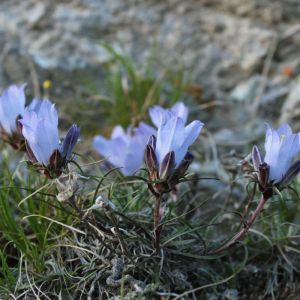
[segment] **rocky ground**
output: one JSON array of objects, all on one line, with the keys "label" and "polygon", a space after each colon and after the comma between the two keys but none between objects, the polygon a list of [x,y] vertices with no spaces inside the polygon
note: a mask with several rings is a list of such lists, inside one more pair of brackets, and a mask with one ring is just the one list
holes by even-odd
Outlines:
[{"label": "rocky ground", "polygon": [[[162,64],[169,67],[179,63],[190,73],[194,83],[198,84],[204,92],[204,99],[216,99],[230,105],[248,110],[247,119],[252,118],[258,111],[261,116],[280,117],[281,121],[289,121],[298,117],[300,109],[299,105],[300,35],[300,2],[296,0],[194,0],[184,1],[172,0],[162,1],[152,0],[134,1],[86,0],[82,1],[34,0],[3,0],[0,4],[0,81],[2,85],[17,81],[23,81],[30,76],[32,82],[50,78],[58,81],[63,77],[65,82],[72,83],[75,72],[81,72],[95,78],[103,77],[102,66],[109,56],[99,43],[103,41],[108,42],[121,52],[129,55],[137,62],[143,62],[153,50],[158,52]],[[245,121],[245,112],[240,116],[236,115],[237,125]],[[59,87],[64,89],[64,84]]]},{"label": "rocky ground", "polygon": [[[108,42],[122,53],[130,55],[137,62],[141,63],[154,51],[158,52],[161,63],[167,67],[181,65],[190,73],[192,80],[202,88],[204,98],[222,101],[227,109],[231,107],[245,108],[248,114],[236,115],[227,120],[229,127],[234,127],[247,119],[253,119],[257,112],[264,117],[279,117],[282,122],[297,118],[300,110],[299,106],[300,32],[300,2],[296,0],[190,0],[186,1],[170,0],[163,1],[151,0],[134,1],[86,0],[42,0],[3,0],[0,4],[0,78],[1,86],[28,78],[37,85],[36,81],[49,78],[57,82],[57,89],[64,91],[77,73],[97,78],[104,77],[102,65],[110,58],[99,42],[103,41]],[[64,77],[64,84],[59,84]]]}]

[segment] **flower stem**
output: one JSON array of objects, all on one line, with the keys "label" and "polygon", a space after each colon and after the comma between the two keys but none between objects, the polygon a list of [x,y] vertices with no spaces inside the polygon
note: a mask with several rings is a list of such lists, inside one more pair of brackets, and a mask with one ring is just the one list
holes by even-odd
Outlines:
[{"label": "flower stem", "polygon": [[161,229],[161,225],[159,225],[161,217],[160,214],[160,206],[162,195],[161,193],[155,195],[155,199],[154,216],[154,235],[155,233],[154,242],[154,246],[156,250],[157,254],[159,252],[160,248],[160,239]]},{"label": "flower stem", "polygon": [[219,253],[225,251],[229,249],[241,240],[248,231],[263,208],[268,198],[263,195],[262,195],[258,204],[254,212],[253,212],[245,223],[243,228],[229,241],[224,245],[216,249],[209,252],[208,254],[214,254]]}]

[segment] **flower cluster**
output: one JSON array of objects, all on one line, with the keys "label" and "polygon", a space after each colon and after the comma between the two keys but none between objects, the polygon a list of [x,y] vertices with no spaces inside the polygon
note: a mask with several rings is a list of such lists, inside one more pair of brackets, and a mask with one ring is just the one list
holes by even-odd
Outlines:
[{"label": "flower cluster", "polygon": [[60,141],[58,127],[58,114],[54,105],[48,100],[41,100],[35,99],[25,108],[25,97],[24,90],[25,84],[20,87],[13,85],[3,92],[0,99],[0,111],[1,135],[3,139],[8,142],[16,148],[20,148],[22,142],[22,148],[26,150],[31,163],[38,169],[43,170],[46,175],[52,178],[60,175],[70,159],[74,148],[78,140],[80,133],[79,127],[75,124],[70,127],[62,143]]},{"label": "flower cluster", "polygon": [[176,115],[171,111],[167,111],[162,117],[157,132],[157,138],[153,134],[150,138],[145,151],[145,162],[149,172],[149,179],[153,182],[153,186],[158,193],[163,193],[168,192],[173,189],[178,182],[185,174],[193,159],[192,154],[188,152],[188,148],[193,144],[199,135],[204,124],[199,121],[194,121],[186,126],[184,120]]},{"label": "flower cluster", "polygon": [[262,156],[257,146],[254,146],[252,152],[253,172],[255,182],[257,182],[261,193],[261,197],[256,207],[252,212],[244,223],[244,225],[237,234],[234,235],[233,238],[220,247],[208,253],[211,254],[215,254],[226,250],[237,244],[248,231],[256,219],[263,209],[268,199],[272,197],[275,188],[278,189],[282,189],[291,182],[291,180],[300,172],[300,161],[293,162],[300,149],[300,133],[293,134],[291,129],[286,123],[276,130],[267,124],[265,143],[265,157]]},{"label": "flower cluster", "polygon": [[[146,181],[155,199],[154,214],[154,245],[158,252],[160,248],[160,238],[162,227],[161,219],[165,210],[160,206],[165,194],[175,189],[177,184],[183,180],[194,157],[189,150],[190,146],[196,141],[204,125],[201,121],[195,120],[187,124],[189,110],[181,101],[169,109],[158,106],[151,107],[148,112],[154,126],[142,122],[136,126],[130,126],[125,130],[120,126],[114,127],[110,140],[100,135],[93,138],[93,146],[96,151],[105,158],[110,165],[119,169],[124,176],[133,176],[145,165],[148,177]],[[26,151],[31,164],[50,178],[59,177],[66,168],[72,157],[73,150],[80,136],[80,128],[75,123],[70,127],[64,139],[60,141],[58,126],[58,114],[54,104],[47,100],[34,99],[27,107],[24,90],[25,85],[18,86],[12,85],[0,95],[0,138],[15,148]],[[259,186],[261,198],[252,214],[250,214],[243,228],[227,243],[211,253],[223,251],[236,244],[246,233],[264,207],[265,203],[273,194],[275,189],[284,189],[300,171],[300,161],[294,161],[300,150],[300,133],[293,133],[289,125],[285,124],[276,130],[267,124],[265,143],[265,156],[261,154],[257,146],[253,146],[251,174]]]},{"label": "flower cluster", "polygon": [[98,153],[107,158],[108,162],[115,167],[118,167],[125,176],[132,175],[138,171],[143,165],[144,160],[149,174],[150,181],[161,181],[153,186],[162,192],[166,192],[172,189],[187,170],[192,160],[193,156],[187,151],[189,147],[197,138],[203,125],[200,121],[195,121],[185,127],[188,116],[188,109],[183,103],[179,102],[174,105],[171,109],[165,109],[160,106],[155,106],[149,109],[149,115],[156,129],[144,123],[140,123],[136,128],[130,126],[126,131],[120,126],[115,127],[110,140],[98,135],[94,138],[93,145]]},{"label": "flower cluster", "polygon": [[253,146],[252,154],[253,168],[254,166],[256,180],[258,181],[261,192],[265,194],[266,197],[271,197],[274,186],[278,188],[286,186],[300,171],[300,161],[293,162],[300,149],[300,133],[293,134],[291,128],[286,123],[277,130],[267,125],[267,128],[265,142],[265,157],[262,156],[257,146]]},{"label": "flower cluster", "polygon": [[[120,126],[116,126],[113,131],[110,140],[100,135],[94,138],[93,145],[96,151],[104,157],[114,167],[119,168],[123,175],[128,176],[136,174],[145,164],[148,172],[151,187],[158,193],[163,193],[172,190],[186,172],[193,159],[193,155],[188,150],[198,137],[203,126],[202,122],[196,120],[186,125],[189,113],[188,109],[181,101],[169,109],[165,109],[159,105],[149,108],[149,114],[154,127],[142,122],[136,127],[130,126],[125,130]],[[26,150],[31,163],[44,170],[47,175],[51,177],[59,176],[71,158],[73,150],[78,140],[80,133],[79,127],[75,124],[71,126],[66,135],[65,139],[61,142],[59,138],[58,123],[58,115],[54,104],[47,100],[34,99],[26,108],[26,100],[24,91],[26,84],[18,86],[13,85],[4,90],[0,97],[0,138],[15,148],[21,150]],[[267,124],[265,147],[265,157],[262,156],[257,146],[253,146],[252,157],[255,178],[259,184],[260,190],[268,196],[272,195],[273,187],[284,187],[291,181],[300,170],[300,161],[293,162],[300,149],[300,133],[294,134],[286,123],[276,130]]]},{"label": "flower cluster", "polygon": [[71,157],[73,149],[77,143],[80,133],[79,127],[75,124],[72,125],[68,131],[62,143],[60,145],[58,126],[58,115],[54,104],[53,104],[48,100],[34,100],[25,111],[23,118],[19,121],[22,125],[22,133],[25,139],[28,156],[33,164],[38,164],[44,169],[46,174],[51,177],[57,177],[62,173],[62,169],[66,166]]},{"label": "flower cluster", "polygon": [[106,157],[109,163],[120,169],[123,174],[127,176],[135,174],[145,163],[149,177],[148,186],[155,199],[154,211],[153,215],[154,219],[154,247],[158,253],[160,246],[160,237],[162,228],[161,221],[164,209],[160,205],[162,194],[172,191],[184,176],[193,159],[192,154],[188,152],[188,148],[192,145],[199,135],[204,123],[198,121],[193,121],[189,125],[185,126],[188,116],[188,109],[183,103],[179,102],[174,105],[171,109],[165,109],[159,106],[150,107],[149,114],[151,119],[156,129],[144,123],[140,123],[136,128],[130,126],[126,131],[120,126],[115,127],[110,140],[98,135],[94,138],[93,145],[97,152]]}]

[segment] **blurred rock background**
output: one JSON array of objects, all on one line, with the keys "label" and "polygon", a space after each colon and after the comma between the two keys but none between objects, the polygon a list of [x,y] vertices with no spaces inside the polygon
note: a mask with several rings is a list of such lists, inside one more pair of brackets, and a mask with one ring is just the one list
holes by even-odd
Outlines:
[{"label": "blurred rock background", "polygon": [[1,0],[0,5],[0,82],[1,88],[13,82],[28,82],[33,86],[35,96],[40,96],[42,81],[49,79],[53,82],[52,95],[72,106],[66,99],[84,98],[86,91],[80,84],[80,79],[85,78],[95,81],[100,92],[105,88],[102,84],[105,73],[103,66],[110,58],[109,54],[101,45],[101,41],[108,43],[121,53],[132,58],[135,63],[142,65],[154,51],[161,67],[170,68],[180,65],[189,75],[192,84],[189,89],[201,90],[201,102],[217,101],[222,108],[213,116],[219,120],[208,121],[210,128],[220,130],[215,137],[225,141],[232,139],[240,140],[240,134],[252,137],[255,126],[249,125],[251,130],[244,132],[240,125],[251,124],[260,117],[275,122],[293,121],[292,128],[300,129],[299,117],[300,113],[300,0],[163,0],[42,0]]}]

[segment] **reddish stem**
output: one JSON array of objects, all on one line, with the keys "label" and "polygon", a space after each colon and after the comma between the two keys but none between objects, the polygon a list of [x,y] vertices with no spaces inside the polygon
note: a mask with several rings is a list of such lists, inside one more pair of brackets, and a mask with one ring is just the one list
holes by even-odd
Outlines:
[{"label": "reddish stem", "polygon": [[159,252],[160,248],[160,240],[161,226],[159,225],[160,221],[160,206],[162,195],[163,194],[157,194],[155,195],[155,199],[154,218],[154,232],[155,236],[154,241],[154,246],[156,250],[157,254]]},{"label": "reddish stem", "polygon": [[242,238],[248,231],[252,225],[259,214],[262,210],[268,198],[263,195],[262,195],[258,204],[255,210],[250,216],[249,218],[244,225],[244,227],[228,242],[224,245],[219,248],[215,249],[208,253],[209,254],[214,254],[219,253],[223,251],[227,250],[233,246],[242,239]]}]

